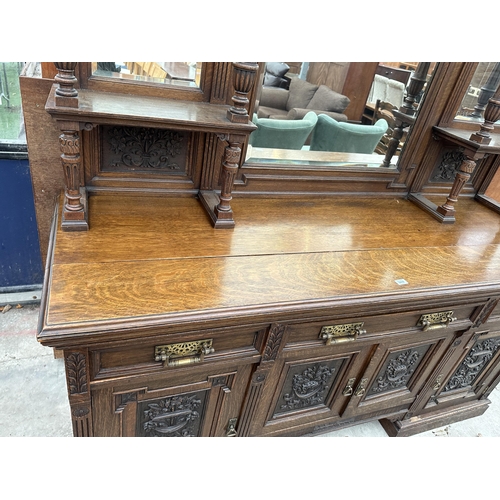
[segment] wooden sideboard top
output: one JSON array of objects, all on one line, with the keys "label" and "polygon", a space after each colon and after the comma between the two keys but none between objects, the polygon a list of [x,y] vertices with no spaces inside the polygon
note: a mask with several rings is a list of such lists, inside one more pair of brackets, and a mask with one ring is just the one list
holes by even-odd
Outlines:
[{"label": "wooden sideboard top", "polygon": [[[59,345],[91,335],[109,335],[111,331],[131,332],[143,327],[182,328],[211,327],[223,319],[228,325],[289,313],[300,314],[341,304],[347,309],[360,300],[372,303],[375,309],[381,304],[426,298],[430,304],[446,295],[481,289],[500,292],[500,217],[472,199],[460,199],[456,224],[440,224],[405,199],[382,199],[349,197],[311,198],[234,198],[231,203],[237,220],[235,229],[213,229],[199,201],[193,198],[141,197],[114,195],[90,196],[90,232],[63,232],[57,219],[51,242],[54,248],[42,307],[39,340],[48,345]],[[408,283],[401,285],[395,281],[403,279]]]}]

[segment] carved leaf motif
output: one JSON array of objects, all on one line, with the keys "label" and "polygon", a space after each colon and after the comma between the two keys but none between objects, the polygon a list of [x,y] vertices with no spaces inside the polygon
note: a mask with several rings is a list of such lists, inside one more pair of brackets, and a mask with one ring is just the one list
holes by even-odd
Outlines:
[{"label": "carved leaf motif", "polygon": [[285,329],[284,325],[276,324],[278,325],[273,325],[265,348],[263,361],[274,361],[276,358],[280,348],[281,343]]},{"label": "carved leaf motif", "polygon": [[85,355],[81,353],[71,353],[66,359],[66,369],[69,391],[70,394],[81,394],[87,392],[87,383],[86,360]]}]

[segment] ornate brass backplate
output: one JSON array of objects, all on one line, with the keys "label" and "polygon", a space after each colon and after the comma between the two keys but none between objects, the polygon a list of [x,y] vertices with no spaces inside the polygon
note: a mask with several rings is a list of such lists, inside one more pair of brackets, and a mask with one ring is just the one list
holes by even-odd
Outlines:
[{"label": "ornate brass backplate", "polygon": [[155,361],[162,361],[164,367],[168,366],[169,367],[197,363],[203,361],[203,356],[214,352],[212,345],[213,339],[205,339],[203,340],[156,346],[155,349]]},{"label": "ornate brass backplate", "polygon": [[360,322],[358,323],[354,323],[326,326],[322,327],[319,338],[325,340],[325,344],[329,345],[342,342],[353,341],[358,337],[358,335],[366,333],[366,330],[362,330],[364,323]]},{"label": "ornate brass backplate", "polygon": [[453,317],[453,311],[442,311],[444,312],[431,313],[422,315],[417,323],[417,326],[422,326],[423,331],[431,330],[441,328],[446,328],[451,322],[456,321],[457,318]]}]

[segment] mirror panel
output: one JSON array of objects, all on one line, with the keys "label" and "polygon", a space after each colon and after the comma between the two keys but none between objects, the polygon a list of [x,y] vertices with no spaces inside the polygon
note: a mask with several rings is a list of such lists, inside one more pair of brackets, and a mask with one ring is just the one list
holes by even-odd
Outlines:
[{"label": "mirror panel", "polygon": [[498,89],[500,84],[500,63],[496,62],[479,62],[468,89],[463,98],[457,114],[456,119],[463,122],[482,123],[484,119],[483,113],[488,101],[495,93]]},{"label": "mirror panel", "polygon": [[200,88],[202,66],[202,62],[94,62],[92,65],[92,75],[107,78],[138,82],[173,85],[189,88]]},{"label": "mirror panel", "polygon": [[[359,151],[355,149],[348,152],[334,145],[327,151],[317,151],[317,144],[311,149],[311,142],[315,128],[302,145],[287,146],[280,143],[270,144],[271,130],[265,141],[255,140],[260,130],[252,134],[246,157],[247,164],[274,166],[281,165],[313,166],[343,169],[350,165],[359,168],[368,167],[373,174],[373,168],[397,170],[398,160],[411,127],[405,127],[397,149],[388,167],[382,165],[393,131],[397,124],[394,114],[402,105],[419,62],[381,63],[296,62],[292,63],[274,62],[266,64],[262,76],[262,84],[258,92],[256,111],[252,120],[259,126],[259,120],[265,118],[284,121],[305,119],[305,115],[312,111],[318,115],[325,114],[338,121],[357,125],[372,126],[382,117],[388,124],[387,130],[378,141],[372,151]],[[412,104],[417,110],[429,85],[437,63],[427,63],[428,67],[425,84]],[[303,93],[293,98],[297,89]],[[324,109],[317,106],[324,104]]]}]

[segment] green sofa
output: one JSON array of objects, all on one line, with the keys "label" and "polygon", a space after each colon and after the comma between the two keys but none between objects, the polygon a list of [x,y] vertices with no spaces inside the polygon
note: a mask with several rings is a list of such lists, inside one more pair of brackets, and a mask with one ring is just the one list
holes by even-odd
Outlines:
[{"label": "green sofa", "polygon": [[307,139],[313,130],[319,117],[314,112],[310,111],[305,115],[303,119],[295,120],[285,120],[260,118],[254,113],[253,122],[259,127],[250,135],[249,144],[255,147],[299,150],[303,147]]},{"label": "green sofa", "polygon": [[365,153],[369,154],[373,153],[379,141],[388,128],[388,122],[384,119],[379,119],[374,125],[367,125],[339,122],[328,116],[322,114],[318,116],[318,120],[311,139],[310,148],[311,151],[326,151],[356,153]]}]

